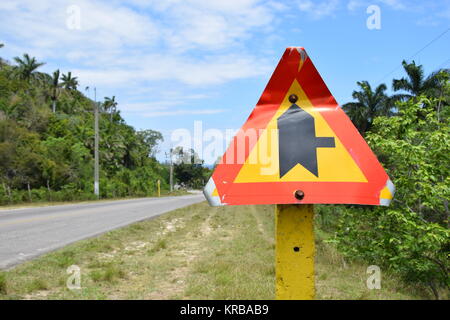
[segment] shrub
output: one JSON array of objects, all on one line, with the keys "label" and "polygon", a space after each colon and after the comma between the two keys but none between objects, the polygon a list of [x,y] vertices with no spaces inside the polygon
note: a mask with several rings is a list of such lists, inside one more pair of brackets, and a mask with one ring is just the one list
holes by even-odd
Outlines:
[{"label": "shrub", "polygon": [[401,274],[406,281],[428,286],[435,296],[439,298],[439,288],[450,288],[450,279],[448,273],[450,266],[448,255],[450,251],[450,232],[448,228],[448,200],[450,196],[449,174],[450,152],[449,118],[442,114],[438,117],[436,104],[440,102],[422,97],[414,103],[414,99],[397,105],[399,112],[398,116],[375,118],[373,130],[367,135],[368,142],[386,167],[397,191],[390,207],[350,207],[345,210],[341,210],[339,227],[336,236],[333,240],[347,256],[361,258],[372,264],[377,264],[394,270]]}]

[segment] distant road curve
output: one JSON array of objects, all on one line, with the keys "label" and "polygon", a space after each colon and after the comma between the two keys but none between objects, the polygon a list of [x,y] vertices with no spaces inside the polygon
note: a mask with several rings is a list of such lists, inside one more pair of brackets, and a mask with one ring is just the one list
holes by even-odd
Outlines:
[{"label": "distant road curve", "polygon": [[0,210],[0,269],[6,269],[43,254],[65,246],[71,243],[84,239],[143,220],[151,218],[170,211],[204,201],[204,196],[200,192],[190,195],[155,198],[146,198],[86,203],[30,208],[6,210]]}]

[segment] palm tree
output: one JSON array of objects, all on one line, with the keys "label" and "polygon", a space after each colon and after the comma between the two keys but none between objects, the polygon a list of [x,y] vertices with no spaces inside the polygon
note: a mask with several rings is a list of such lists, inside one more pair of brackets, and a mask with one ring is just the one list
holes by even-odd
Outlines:
[{"label": "palm tree", "polygon": [[68,72],[66,76],[66,74],[63,74],[61,78],[62,80],[62,86],[67,90],[76,90],[79,83],[78,82],[77,77],[72,77],[72,76],[71,72]]},{"label": "palm tree", "polygon": [[50,96],[52,103],[52,110],[54,114],[56,111],[56,104],[58,97],[60,93],[61,84],[59,83],[60,73],[59,69],[55,71],[54,71],[51,79],[50,86]]},{"label": "palm tree", "polygon": [[394,91],[402,90],[408,92],[406,93],[397,94],[392,97],[396,100],[407,100],[422,94],[434,95],[437,92],[442,92],[442,89],[445,83],[439,75],[443,73],[449,73],[449,69],[443,69],[435,71],[425,78],[422,64],[417,66],[414,60],[409,64],[403,59],[402,65],[408,77],[399,79],[394,79],[392,85]]},{"label": "palm tree", "polygon": [[111,97],[113,98],[106,97],[104,98],[105,100],[103,104],[104,108],[104,109],[107,113],[109,109],[110,112],[110,122],[112,122],[112,118],[114,113],[116,112],[118,103],[115,100],[115,96]]},{"label": "palm tree", "polygon": [[17,66],[16,65],[15,68],[16,75],[21,79],[27,81],[38,79],[40,77],[40,73],[36,71],[38,70],[37,69],[45,64],[46,63],[37,62],[37,60],[33,57],[32,59],[28,54],[24,54],[22,58],[18,57],[14,57],[15,62],[16,60]]},{"label": "palm tree", "polygon": [[362,89],[359,91],[353,91],[352,96],[357,102],[350,102],[343,105],[344,110],[360,132],[362,134],[369,130],[372,125],[372,121],[376,116],[387,115],[391,114],[389,97],[384,93],[387,89],[386,84],[381,84],[373,91],[368,81],[363,81],[356,84]]},{"label": "palm tree", "polygon": [[[4,66],[4,62],[2,58],[0,56],[0,66],[1,68],[3,64]],[[0,43],[0,48],[4,47],[4,44],[2,43]]]}]

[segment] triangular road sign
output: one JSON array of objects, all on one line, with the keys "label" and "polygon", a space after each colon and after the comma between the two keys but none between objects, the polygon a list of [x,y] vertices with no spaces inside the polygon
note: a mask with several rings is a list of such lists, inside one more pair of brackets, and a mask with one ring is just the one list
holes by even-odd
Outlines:
[{"label": "triangular road sign", "polygon": [[204,190],[205,195],[211,205],[277,204],[300,203],[342,203],[376,205],[389,205],[394,193],[394,186],[374,154],[345,113],[338,105],[303,48],[287,48],[255,108],[243,126],[234,137]]}]

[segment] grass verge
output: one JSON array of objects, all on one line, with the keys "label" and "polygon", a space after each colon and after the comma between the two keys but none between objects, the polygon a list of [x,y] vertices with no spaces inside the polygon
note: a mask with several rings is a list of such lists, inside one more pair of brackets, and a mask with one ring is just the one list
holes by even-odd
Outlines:
[{"label": "grass verge", "polygon": [[[144,197],[125,197],[123,198],[105,198],[97,200],[90,200],[68,201],[52,201],[54,202],[46,201],[27,202],[12,204],[4,205],[0,205],[0,211],[3,210],[20,209],[27,208],[42,207],[60,205],[78,204],[87,203],[105,202],[112,201],[129,200],[146,198]],[[161,197],[176,196],[187,195],[192,193],[185,190],[175,190],[171,192],[169,191],[161,191]],[[154,194],[147,197],[153,198],[158,195]]]},{"label": "grass verge", "polygon": [[[165,214],[155,219],[137,223],[102,235],[96,238],[81,241],[0,274],[0,299],[274,299],[274,206],[230,206],[211,208],[204,202]],[[407,287],[393,275],[382,271],[382,290],[369,290],[366,286],[366,265],[347,261],[330,245],[322,241],[328,236],[317,229],[316,287],[318,299],[426,299],[431,297],[417,288]],[[70,276],[66,269],[73,264],[79,267],[81,278],[81,290],[68,290],[66,284]]]}]

